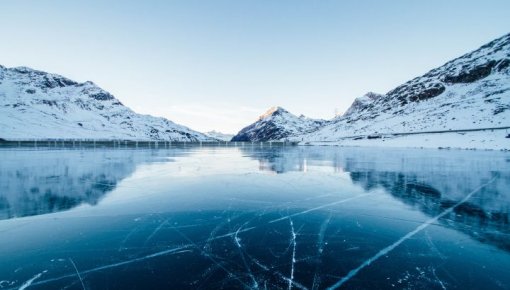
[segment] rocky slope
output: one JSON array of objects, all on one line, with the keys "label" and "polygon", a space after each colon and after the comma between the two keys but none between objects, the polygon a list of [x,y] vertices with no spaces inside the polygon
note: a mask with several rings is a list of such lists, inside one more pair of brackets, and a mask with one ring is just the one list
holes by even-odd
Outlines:
[{"label": "rocky slope", "polygon": [[90,82],[79,83],[58,75],[35,70],[25,67],[7,68],[0,65],[0,138],[7,139],[55,138],[108,139],[157,140],[188,141],[203,141],[212,140],[208,136],[172,122],[166,119],[145,115],[137,114],[123,104],[111,94]]},{"label": "rocky slope", "polygon": [[383,95],[376,95],[370,94],[354,101],[352,107],[342,116],[337,118],[317,131],[304,136],[305,141],[334,141],[342,137],[386,133],[415,132],[502,127],[510,126],[510,33],[489,43],[472,52],[466,54],[426,73],[422,76],[413,79]]},{"label": "rocky slope", "polygon": [[260,141],[283,140],[291,136],[297,136],[314,131],[325,124],[325,120],[312,119],[302,116],[297,117],[281,107],[273,107],[261,116],[256,122],[242,129],[238,134],[233,137],[231,141]]},{"label": "rocky slope", "polygon": [[[354,146],[429,147],[448,147],[502,149],[510,149],[508,130],[503,128],[510,128],[510,33],[486,44],[472,52],[468,53],[405,83],[385,94],[369,93],[355,100],[346,113],[329,121],[306,122],[297,117],[281,118],[270,118],[262,117],[255,123],[243,129],[233,140],[247,141],[287,140],[315,144],[336,144]],[[489,128],[494,130],[481,130]],[[292,130],[288,127],[299,129]]]},{"label": "rocky slope", "polygon": [[356,98],[352,104],[349,108],[342,116],[344,117],[356,114],[358,114],[368,109],[372,104],[374,102],[378,99],[382,97],[383,97],[383,95],[371,92],[367,92],[364,96]]}]

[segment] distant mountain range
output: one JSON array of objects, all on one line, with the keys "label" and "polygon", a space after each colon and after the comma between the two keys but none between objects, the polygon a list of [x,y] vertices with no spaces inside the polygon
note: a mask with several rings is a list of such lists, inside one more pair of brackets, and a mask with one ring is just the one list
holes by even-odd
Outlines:
[{"label": "distant mountain range", "polygon": [[510,128],[510,33],[484,45],[475,51],[468,53],[403,84],[385,94],[369,93],[356,99],[345,113],[330,120],[311,119],[304,116],[297,116],[280,107],[273,107],[234,136],[217,132],[200,133],[166,119],[135,113],[112,95],[91,82],[78,83],[65,77],[24,67],[8,68],[0,66],[0,139],[49,139],[56,138],[154,140],[186,141],[191,142],[220,140],[245,141],[261,141],[282,140],[300,142],[304,144],[371,145],[426,147],[450,146],[468,148],[510,149],[510,134],[506,128]]},{"label": "distant mountain range", "polygon": [[212,131],[206,132],[205,134],[210,137],[221,141],[229,141],[233,138],[234,134],[226,134],[221,132],[215,131],[214,130]]},{"label": "distant mountain range", "polygon": [[210,141],[215,139],[163,118],[137,114],[123,104],[111,94],[91,82],[78,83],[65,77],[24,67],[8,68],[0,66],[0,138],[7,139],[55,138],[114,139],[146,140],[197,141]]},{"label": "distant mountain range", "polygon": [[[475,51],[468,53],[403,84],[385,94],[369,93],[355,100],[349,109],[342,115],[327,121],[322,120],[313,122],[304,117],[298,118],[281,108],[260,118],[256,122],[241,130],[232,140],[255,141],[283,140],[298,141],[309,143],[331,143],[351,145],[365,145],[367,139],[383,139],[388,136],[388,144],[398,143],[389,139],[418,133],[429,134],[444,131],[458,132],[461,142],[473,142],[473,147],[478,147],[479,143],[492,142],[508,145],[501,147],[509,149],[510,137],[506,131],[502,130],[496,136],[493,131],[489,134],[467,133],[477,129],[510,127],[510,33],[484,45]],[[436,134],[432,137],[427,134],[426,138],[438,139]],[[413,137],[414,143],[420,142],[419,138]],[[469,143],[460,147],[470,147]],[[412,138],[405,138],[407,142]]]}]

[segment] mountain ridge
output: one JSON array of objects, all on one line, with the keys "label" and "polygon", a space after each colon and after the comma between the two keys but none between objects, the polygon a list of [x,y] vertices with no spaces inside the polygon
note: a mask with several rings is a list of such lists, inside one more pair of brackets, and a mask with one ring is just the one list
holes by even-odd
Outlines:
[{"label": "mountain ridge", "polygon": [[[408,81],[384,94],[369,93],[354,100],[350,108],[342,115],[326,121],[314,130],[303,132],[292,132],[284,136],[285,140],[308,143],[327,142],[345,144],[344,139],[355,136],[370,136],[395,133],[414,133],[430,131],[452,131],[466,129],[478,129],[510,126],[510,34],[506,34],[478,48]],[[264,136],[253,131],[252,134],[258,136],[256,141],[283,140],[277,136]],[[473,136],[483,143],[482,136]],[[491,136],[489,141],[499,137]],[[285,124],[275,124],[275,126],[282,126]]]},{"label": "mountain ridge", "polygon": [[162,140],[191,142],[202,141],[213,141],[210,137],[164,118],[138,114],[125,106],[111,94],[90,81],[80,83],[59,75],[29,68],[24,66],[9,68],[0,65],[0,124],[1,128],[0,139],[61,138],[148,140]]},{"label": "mountain ridge", "polygon": [[233,141],[261,141],[280,140],[293,135],[306,133],[314,130],[325,123],[325,120],[308,118],[302,115],[298,117],[280,106],[275,106],[270,108],[263,114],[259,117],[257,121],[243,129],[230,140]]}]

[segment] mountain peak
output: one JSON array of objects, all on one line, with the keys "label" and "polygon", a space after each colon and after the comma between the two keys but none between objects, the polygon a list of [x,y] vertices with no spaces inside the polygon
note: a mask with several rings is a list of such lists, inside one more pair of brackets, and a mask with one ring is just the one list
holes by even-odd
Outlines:
[{"label": "mountain peak", "polygon": [[349,108],[344,114],[343,116],[347,116],[352,114],[356,112],[360,112],[364,110],[371,104],[375,101],[383,96],[383,95],[377,93],[371,92],[367,92],[367,93],[360,97],[356,98],[352,104]]},{"label": "mountain peak", "polygon": [[233,137],[231,141],[259,141],[282,140],[288,137],[310,132],[315,130],[326,123],[326,121],[317,119],[312,119],[302,115],[299,117],[278,106],[276,106],[271,108],[259,117],[259,120],[244,128]]},{"label": "mountain peak", "polygon": [[278,115],[282,113],[288,113],[288,111],[279,106],[274,106],[270,108],[265,112],[265,113],[260,116],[259,115],[259,120],[265,119],[271,116],[273,116]]},{"label": "mountain peak", "polygon": [[[484,128],[508,127],[510,118],[510,34],[505,35],[424,74],[406,82],[383,95],[368,93],[356,99],[346,113],[327,126],[305,136],[297,136],[303,140],[337,141],[345,137],[389,133],[420,133],[434,131],[481,130],[461,146],[486,146],[492,141],[496,148],[505,148],[500,138],[505,138],[507,133],[482,133]],[[438,137],[430,140],[431,147],[440,144],[461,144]],[[418,141],[416,145],[429,142],[426,138],[420,139],[416,137]],[[402,146],[398,141],[394,141],[396,146]],[[464,140],[457,136],[453,140]]]},{"label": "mountain peak", "polygon": [[373,92],[368,92],[361,97],[362,98],[368,98],[374,100],[378,98],[383,95]]}]

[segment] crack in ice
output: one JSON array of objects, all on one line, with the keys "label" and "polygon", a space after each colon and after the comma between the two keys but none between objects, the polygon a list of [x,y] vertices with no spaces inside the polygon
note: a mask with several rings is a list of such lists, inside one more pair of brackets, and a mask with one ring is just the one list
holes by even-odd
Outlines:
[{"label": "crack in ice", "polygon": [[261,263],[261,262],[247,254],[248,258],[258,266],[265,271],[269,272],[273,275],[275,275],[282,279],[282,280],[287,282],[300,289],[307,290],[308,288],[301,284],[288,277],[287,277],[280,272],[278,271],[271,271],[276,267],[274,266],[269,267]]},{"label": "crack in ice", "polygon": [[137,231],[143,226],[139,225],[130,230],[130,231],[121,242],[119,246],[118,251],[119,252],[124,251],[122,250],[127,249],[123,246],[126,244],[133,234],[137,232]]},{"label": "crack in ice", "polygon": [[432,272],[438,283],[439,283],[443,290],[446,290],[447,289],[444,284],[439,278],[436,273],[435,268],[432,268]]},{"label": "crack in ice", "polygon": [[237,229],[234,235],[234,240],[237,246],[242,259],[244,265],[248,272],[248,274],[252,280],[253,281],[253,285],[255,289],[258,289],[259,287],[257,280],[255,278],[251,269],[246,261],[246,259],[243,252],[241,242],[240,244],[240,239],[238,236],[238,235],[240,231],[248,222],[246,222]]},{"label": "crack in ice", "polygon": [[[190,245],[194,247],[200,251],[202,255],[203,255],[224,271],[230,276],[237,280],[240,283],[246,288],[250,288],[247,284],[242,281],[239,277],[232,272],[230,271],[214,258],[212,254],[206,252],[206,247],[199,247],[197,243],[194,242],[188,237],[183,233],[176,229],[173,229],[178,233],[184,238],[190,242]],[[211,242],[213,240],[217,239],[217,237],[211,237],[211,234],[209,238],[206,242],[207,243]],[[229,236],[235,235],[235,232],[228,235]]]},{"label": "crack in ice", "polygon": [[[332,217],[331,211],[327,219],[325,219],[323,223],[322,223],[319,231],[317,245],[318,243],[318,257],[320,258],[322,255],[324,248],[325,244],[324,239],[325,233]],[[319,268],[319,264],[317,264],[315,270],[312,287],[312,289],[318,289],[320,285],[320,280],[318,272]]]},{"label": "crack in ice", "polygon": [[393,250],[401,244],[432,224],[436,222],[441,218],[450,213],[457,207],[469,200],[472,196],[486,186],[490,184],[496,180],[498,176],[494,176],[491,180],[475,189],[469,193],[461,200],[455,204],[448,208],[438,215],[426,221],[417,227],[412,231],[408,233],[392,244],[381,250],[373,256],[368,259],[356,268],[351,270],[349,273],[340,280],[331,286],[326,289],[336,289],[340,287],[349,280],[356,275],[363,269],[383,256],[387,254]]},{"label": "crack in ice", "polygon": [[25,282],[20,286],[19,290],[23,290],[27,288],[32,285],[33,282],[37,279],[41,277],[42,275],[43,274],[47,272],[47,270],[44,271],[35,275],[30,279]]},{"label": "crack in ice", "polygon": [[292,282],[294,282],[294,276],[296,257],[295,259],[296,253],[296,233],[295,233],[292,219],[290,217],[289,222],[290,220],[291,234],[291,242],[293,246],[292,258],[291,269],[289,284],[289,285],[288,289],[291,290],[292,288]]},{"label": "crack in ice", "polygon": [[425,231],[426,238],[427,244],[428,244],[431,251],[435,252],[438,256],[440,258],[443,260],[446,260],[446,257],[439,251],[437,247],[432,240],[428,232],[429,231]]},{"label": "crack in ice", "polygon": [[[165,250],[144,256],[124,261],[101,266],[87,270],[81,272],[81,274],[87,274],[103,270],[117,267],[157,257],[169,254],[177,254],[191,251],[187,249],[192,245],[185,245],[180,247]],[[76,276],[76,273],[66,275],[37,282],[32,284],[33,280],[38,278],[47,271],[44,271],[25,283],[18,289],[24,289],[31,285],[40,285]],[[30,284],[25,286],[25,284],[30,281]]]},{"label": "crack in ice", "polygon": [[162,228],[164,225],[168,223],[168,218],[161,223],[156,228],[146,239],[144,242],[144,246],[146,245],[148,241],[154,237]]},{"label": "crack in ice", "polygon": [[82,278],[79,271],[78,270],[76,265],[72,259],[70,257],[69,260],[73,266],[81,283],[82,287],[83,290],[85,290],[85,286]]},{"label": "crack in ice", "polygon": [[324,248],[324,236],[327,228],[330,222],[332,216],[331,213],[330,213],[328,217],[323,223],[320,228],[318,238],[318,252],[320,256],[323,252]]},{"label": "crack in ice", "polygon": [[299,212],[289,215],[270,221],[269,223],[272,223],[288,219],[292,217],[298,216],[301,215],[314,211],[318,210],[335,205],[343,203],[360,198],[366,196],[373,195],[371,194],[361,194],[356,196],[355,196],[337,201],[319,206],[314,208],[309,209]]},{"label": "crack in ice", "polygon": [[296,287],[300,289],[307,290],[308,288],[301,284],[285,276],[279,272],[273,272],[282,279],[288,282]]}]

